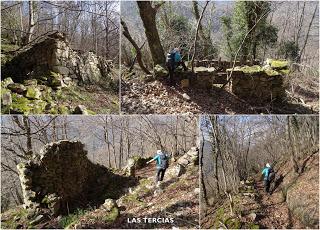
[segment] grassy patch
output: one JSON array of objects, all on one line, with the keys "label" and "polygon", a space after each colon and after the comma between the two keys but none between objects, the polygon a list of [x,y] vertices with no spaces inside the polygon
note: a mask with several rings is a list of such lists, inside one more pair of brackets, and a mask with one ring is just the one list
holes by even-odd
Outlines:
[{"label": "grassy patch", "polygon": [[70,226],[72,224],[76,223],[79,219],[81,217],[84,215],[85,215],[86,211],[81,209],[77,209],[74,213],[68,215],[61,218],[60,222],[59,220],[59,225],[64,228],[68,228],[68,226]]},{"label": "grassy patch", "polygon": [[5,212],[6,217],[4,219],[3,215],[5,214],[2,214],[1,217],[1,225],[2,229],[17,229],[18,225],[23,224],[21,225],[26,224],[27,220],[28,211],[25,209],[21,207],[10,211],[9,210],[6,214]]},{"label": "grassy patch", "polygon": [[119,215],[119,211],[117,207],[116,207],[112,208],[112,210],[110,212],[109,211],[105,218],[105,221],[108,222],[114,222],[117,218]]}]

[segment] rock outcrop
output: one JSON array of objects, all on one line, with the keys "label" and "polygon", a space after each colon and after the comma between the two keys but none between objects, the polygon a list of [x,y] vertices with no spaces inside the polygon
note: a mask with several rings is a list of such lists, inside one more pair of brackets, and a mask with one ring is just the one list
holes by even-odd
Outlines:
[{"label": "rock outcrop", "polygon": [[[21,51],[10,61],[6,62],[2,69],[2,77],[11,77],[16,82],[22,82],[26,79],[37,79],[45,81],[52,86],[60,86],[72,82],[95,83],[101,81],[108,81],[109,78],[108,73],[112,65],[112,61],[99,57],[91,52],[85,52],[83,53],[73,50],[70,45],[65,34],[58,32],[54,32],[39,39],[36,43]],[[57,74],[52,78],[52,72]]]}]

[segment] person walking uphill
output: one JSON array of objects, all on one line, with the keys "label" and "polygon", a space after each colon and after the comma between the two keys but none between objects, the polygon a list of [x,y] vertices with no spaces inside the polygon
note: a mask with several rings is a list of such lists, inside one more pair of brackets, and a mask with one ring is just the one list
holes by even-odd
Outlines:
[{"label": "person walking uphill", "polygon": [[164,153],[160,150],[157,150],[156,156],[154,158],[147,162],[147,164],[151,163],[152,161],[156,161],[156,182],[158,186],[163,179],[167,168],[168,168],[169,164],[169,159],[168,155]]},{"label": "person walking uphill", "polygon": [[186,72],[187,68],[183,61],[180,53],[180,49],[178,48],[174,48],[174,49],[170,51],[167,55],[166,64],[169,71],[169,80],[171,85],[173,85],[175,84],[174,73],[175,69],[181,64]]},{"label": "person walking uphill", "polygon": [[271,181],[273,180],[274,174],[273,170],[270,164],[268,163],[267,163],[265,168],[262,170],[262,174],[264,178],[264,182],[265,192],[271,194],[270,187]]}]

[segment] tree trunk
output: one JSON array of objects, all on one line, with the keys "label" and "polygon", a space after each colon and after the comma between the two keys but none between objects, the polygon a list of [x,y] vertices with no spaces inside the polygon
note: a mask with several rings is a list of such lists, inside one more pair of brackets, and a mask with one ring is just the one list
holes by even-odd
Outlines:
[{"label": "tree trunk", "polygon": [[154,64],[155,65],[160,64],[158,65],[164,66],[165,62],[165,57],[163,47],[162,47],[160,39],[156,25],[156,17],[157,9],[163,4],[159,2],[156,6],[152,6],[150,1],[137,1],[141,19],[142,19],[145,30],[146,38],[147,38],[151,54]]},{"label": "tree trunk", "polygon": [[194,61],[196,54],[197,50],[197,46],[198,34],[200,29],[201,21],[203,17],[205,10],[209,2],[210,1],[206,1],[206,3],[203,9],[199,19],[198,22],[197,26],[196,33],[194,40],[194,43],[193,48],[194,46],[193,54],[191,62],[192,70],[193,73],[194,69]]},{"label": "tree trunk", "polygon": [[121,24],[123,28],[123,32],[122,32],[124,36],[125,36],[135,49],[136,51],[136,58],[138,63],[140,67],[146,74],[150,74],[149,70],[145,67],[143,61],[142,62],[142,57],[141,48],[144,46],[139,47],[136,42],[135,42],[130,34],[127,26],[125,22],[121,19]]},{"label": "tree trunk", "polygon": [[31,40],[32,35],[34,32],[35,27],[34,14],[34,4],[33,6],[34,2],[33,1],[29,1],[29,26],[28,30],[24,44],[28,44]]}]

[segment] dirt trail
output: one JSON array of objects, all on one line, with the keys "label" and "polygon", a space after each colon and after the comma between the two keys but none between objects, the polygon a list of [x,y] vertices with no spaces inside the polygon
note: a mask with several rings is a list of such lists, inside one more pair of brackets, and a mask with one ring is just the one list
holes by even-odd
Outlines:
[{"label": "dirt trail", "polygon": [[283,198],[281,191],[281,189],[277,188],[273,191],[271,195],[266,193],[264,189],[263,181],[256,181],[255,186],[258,192],[258,196],[257,200],[261,207],[257,216],[257,222],[261,228],[275,229],[282,228],[301,228],[302,226],[295,220],[291,216],[288,208],[286,203]]},{"label": "dirt trail", "polygon": [[136,171],[136,176],[142,178],[146,178],[150,177],[155,176],[155,168],[154,164],[148,164],[148,165]]}]

